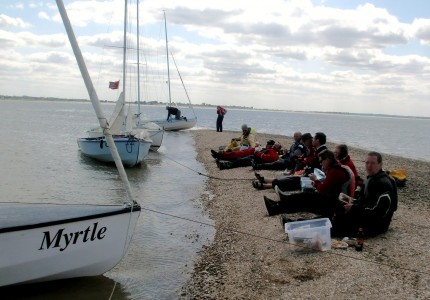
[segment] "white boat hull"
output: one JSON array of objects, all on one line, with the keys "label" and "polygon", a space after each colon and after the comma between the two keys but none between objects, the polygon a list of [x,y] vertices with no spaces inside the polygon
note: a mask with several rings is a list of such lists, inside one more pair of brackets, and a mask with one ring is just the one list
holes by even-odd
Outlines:
[{"label": "white boat hull", "polygon": [[152,141],[152,143],[150,147],[150,150],[157,151],[160,147],[161,146],[164,134],[164,130],[161,128],[159,129],[146,129],[147,133],[148,133],[149,137]]},{"label": "white boat hull", "polygon": [[2,214],[0,221],[0,240],[1,250],[0,273],[0,286],[87,276],[93,276],[102,274],[113,268],[123,257],[129,245],[141,209],[139,205],[135,204],[132,210],[130,205],[72,205],[38,204],[0,203]]},{"label": "white boat hull", "polygon": [[138,118],[139,119],[135,120],[134,119],[135,127],[132,129],[143,130],[147,133],[148,138],[152,140],[152,144],[151,145],[150,150],[156,151],[160,148],[164,136],[164,132],[163,128],[154,123],[155,122],[142,121]]},{"label": "white boat hull", "polygon": [[165,131],[177,131],[182,130],[189,129],[195,126],[197,122],[197,118],[188,118],[187,120],[183,119],[178,120],[173,118],[172,118],[168,120],[155,120],[151,121],[162,127]]},{"label": "white boat hull", "polygon": [[[132,167],[142,162],[142,161],[148,154],[152,141],[144,139],[140,139],[125,137],[114,137],[115,144],[122,162],[124,166]],[[113,163],[114,161],[111,152],[104,138],[100,137],[96,138],[78,138],[77,142],[80,149],[83,154],[99,161]]]}]

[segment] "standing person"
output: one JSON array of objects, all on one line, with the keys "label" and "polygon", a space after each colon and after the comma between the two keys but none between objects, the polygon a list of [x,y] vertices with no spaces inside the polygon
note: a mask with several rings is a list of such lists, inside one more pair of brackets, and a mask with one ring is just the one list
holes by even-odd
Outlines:
[{"label": "standing person", "polygon": [[217,112],[218,118],[217,116],[216,126],[217,132],[221,132],[223,131],[222,124],[224,117],[224,116],[227,112],[227,110],[220,106],[217,106]]}]

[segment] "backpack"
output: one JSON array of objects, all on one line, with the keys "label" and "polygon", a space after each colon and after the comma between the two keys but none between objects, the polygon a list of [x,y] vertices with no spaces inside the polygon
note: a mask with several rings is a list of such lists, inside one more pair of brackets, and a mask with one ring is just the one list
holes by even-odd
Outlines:
[{"label": "backpack", "polygon": [[390,170],[385,170],[385,173],[391,176],[395,181],[397,187],[403,187],[406,185],[407,179],[407,174],[406,170],[402,169],[394,169],[396,170],[388,171]]}]

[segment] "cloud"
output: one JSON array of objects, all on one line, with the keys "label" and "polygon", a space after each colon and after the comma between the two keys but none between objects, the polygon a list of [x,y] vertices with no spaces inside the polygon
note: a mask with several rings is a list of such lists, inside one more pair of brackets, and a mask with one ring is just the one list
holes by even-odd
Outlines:
[{"label": "cloud", "polygon": [[66,35],[62,34],[40,35],[29,32],[24,31],[16,33],[13,32],[0,30],[0,46],[5,48],[26,47],[34,48],[39,47],[46,47],[53,48],[64,47],[67,41]]},{"label": "cloud", "polygon": [[0,14],[0,28],[21,28],[19,29],[29,28],[30,26],[30,24],[26,22],[25,22],[20,18],[16,18],[10,17],[4,14]]},{"label": "cloud", "polygon": [[415,36],[419,39],[420,39],[422,44],[426,45],[430,45],[430,19],[415,19],[412,25],[412,26],[415,30]]},{"label": "cloud", "polygon": [[[405,103],[428,107],[430,88],[430,59],[426,49],[430,42],[430,20],[421,18],[409,23],[402,22],[387,9],[369,3],[346,9],[329,7],[329,2],[315,6],[310,0],[268,0],[264,1],[230,0],[209,1],[191,0],[173,1],[147,0],[140,3],[141,19],[144,24],[141,40],[142,66],[149,89],[165,88],[166,72],[163,10],[166,11],[169,34],[169,49],[174,56],[189,92],[197,102],[212,103],[213,99],[226,99],[234,104],[264,108],[354,111],[376,110],[402,113]],[[23,74],[42,84],[61,74],[64,86],[70,93],[70,97],[87,97],[55,3],[38,3],[26,17],[19,18],[8,12],[10,16],[0,15],[0,46],[4,55],[0,60],[0,65],[10,72]],[[120,76],[121,64],[123,0],[90,1],[67,1],[66,7],[90,73],[103,84]],[[173,64],[171,64],[172,82],[179,82],[174,76]],[[50,93],[63,93],[60,89],[51,88]],[[416,114],[424,114],[422,110],[416,108]],[[133,32],[128,37],[134,42]],[[128,10],[135,14],[134,6]],[[18,17],[24,16],[21,8]],[[129,56],[131,63],[136,58]],[[157,80],[165,83],[156,85]],[[49,26],[50,32],[44,31]]]}]

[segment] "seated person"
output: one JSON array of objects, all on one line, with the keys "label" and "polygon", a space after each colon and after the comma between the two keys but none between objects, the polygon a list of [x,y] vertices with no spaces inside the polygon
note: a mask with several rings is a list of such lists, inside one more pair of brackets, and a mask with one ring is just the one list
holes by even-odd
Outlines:
[{"label": "seated person", "polygon": [[166,110],[168,110],[167,121],[168,121],[171,115],[175,116],[176,121],[181,119],[181,112],[178,108],[169,106],[166,106]]},{"label": "seated person", "polygon": [[[286,191],[300,190],[301,187],[300,182],[300,178],[313,171],[315,165],[315,160],[319,160],[316,156],[316,150],[312,144],[312,136],[309,132],[302,135],[302,140],[304,140],[305,152],[306,153],[296,159],[296,165],[294,170],[289,174],[282,176],[278,178],[265,178],[256,172],[255,175],[259,181],[253,181],[253,186],[258,189],[269,189],[278,186],[279,190]],[[257,164],[260,166],[266,166],[271,164]]]},{"label": "seated person", "polygon": [[357,186],[362,184],[363,182],[359,175],[357,171],[354,163],[351,159],[348,153],[348,149],[347,145],[341,144],[340,144],[336,146],[334,151],[336,158],[341,165],[343,165],[348,166],[353,173],[355,178],[355,181]]},{"label": "seated person", "polygon": [[271,163],[255,164],[253,165],[253,169],[256,170],[266,169],[267,170],[277,170],[294,169],[298,157],[302,157],[306,152],[306,148],[303,142],[308,139],[312,139],[311,133],[307,133],[302,136],[301,132],[295,132],[293,136],[294,141],[289,150],[285,149],[283,155],[276,161]]},{"label": "seated person", "polygon": [[265,203],[269,216],[282,213],[311,212],[331,219],[340,206],[338,199],[339,194],[343,192],[348,195],[350,184],[350,173],[339,165],[332,151],[326,150],[320,156],[323,171],[325,172],[326,178],[322,182],[318,180],[315,174],[310,174],[309,177],[313,182],[315,188],[315,192],[301,192],[288,195],[279,192],[280,201],[274,201],[264,196]]},{"label": "seated person", "polygon": [[247,124],[243,124],[241,128],[242,130],[242,135],[238,138],[233,138],[230,143],[230,144],[225,147],[224,151],[237,151],[246,147],[247,148],[255,148],[256,140],[256,130],[252,128],[247,126]]},{"label": "seated person", "polygon": [[239,158],[246,157],[252,155],[253,155],[257,148],[244,148],[246,149],[235,151],[221,151],[217,152],[217,151],[211,149],[211,154],[213,158],[223,160],[233,160]]},{"label": "seated person", "polygon": [[332,234],[335,236],[350,236],[355,235],[358,231],[359,227],[363,228],[365,236],[373,236],[378,234],[385,233],[388,229],[393,215],[397,208],[398,200],[397,187],[394,179],[385,173],[382,169],[382,156],[377,152],[369,152],[365,162],[367,178],[363,186],[357,199],[354,199],[348,195],[340,194],[339,201],[344,205],[344,211],[336,213],[332,221]]},{"label": "seated person", "polygon": [[[359,196],[355,199],[350,196],[343,193],[339,194],[339,201],[343,206],[343,210],[336,212],[331,221],[332,223],[331,235],[339,237],[355,235],[360,227],[363,228],[364,234],[369,237],[384,233],[388,230],[394,213],[397,209],[398,201],[397,187],[394,179],[385,173],[382,169],[383,161],[380,153],[372,151],[368,153],[365,162],[367,178],[360,190]],[[269,199],[265,199],[267,207],[278,210],[277,203]]]},{"label": "seated person", "polygon": [[261,150],[257,150],[251,155],[245,157],[239,158],[229,161],[224,161],[222,162],[217,159],[217,164],[220,169],[221,170],[225,169],[229,169],[238,167],[251,166],[253,160],[260,162],[269,162],[274,161],[278,159],[278,150],[275,144],[276,144],[274,140],[269,140],[266,145],[266,147]]}]

